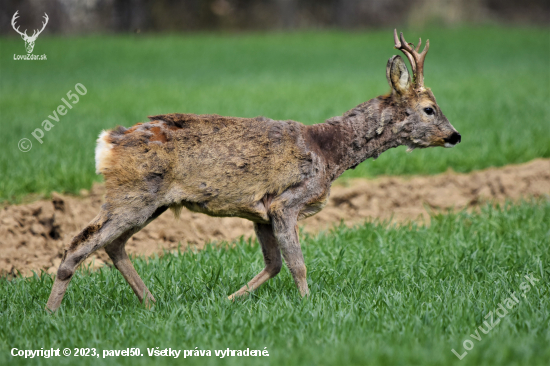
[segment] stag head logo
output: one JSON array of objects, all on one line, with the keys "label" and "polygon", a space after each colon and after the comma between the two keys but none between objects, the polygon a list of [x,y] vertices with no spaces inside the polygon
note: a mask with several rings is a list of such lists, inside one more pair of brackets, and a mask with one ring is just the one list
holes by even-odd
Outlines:
[{"label": "stag head logo", "polygon": [[17,10],[12,19],[11,23],[14,30],[19,34],[20,34],[25,43],[25,47],[28,54],[32,53],[36,39],[41,33],[47,25],[49,19],[46,12],[44,16],[45,21],[43,24],[42,29],[38,31],[35,29],[31,37],[26,34],[27,29],[25,32],[20,32],[18,26],[17,29],[15,24],[16,20],[19,16]]}]

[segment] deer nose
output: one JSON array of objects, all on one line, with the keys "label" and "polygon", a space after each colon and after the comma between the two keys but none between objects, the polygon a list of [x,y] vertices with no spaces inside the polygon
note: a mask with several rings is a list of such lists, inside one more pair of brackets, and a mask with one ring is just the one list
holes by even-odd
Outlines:
[{"label": "deer nose", "polygon": [[461,135],[457,132],[453,132],[453,133],[450,137],[446,138],[444,138],[445,143],[450,143],[448,144],[454,145],[461,142]]}]

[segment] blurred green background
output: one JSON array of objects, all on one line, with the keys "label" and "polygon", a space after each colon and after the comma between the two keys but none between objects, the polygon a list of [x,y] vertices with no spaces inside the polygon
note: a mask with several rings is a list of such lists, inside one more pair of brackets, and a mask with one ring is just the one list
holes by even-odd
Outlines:
[{"label": "blurred green background", "polygon": [[[386,60],[399,51],[393,49],[393,28],[404,31],[408,42],[429,38],[431,46],[425,64],[425,80],[449,120],[462,135],[462,143],[453,149],[434,148],[406,153],[404,147],[396,148],[345,173],[342,179],[382,175],[433,174],[451,169],[461,172],[550,157],[550,2],[539,0],[181,0],[44,0],[0,0],[0,205],[30,201],[55,191],[76,193],[102,178],[94,173],[94,144],[101,130],[148,120],[146,116],[167,113],[215,113],[228,116],[291,119],[308,124],[321,123],[389,90],[385,75]],[[114,349],[155,347],[185,349],[268,347],[271,355],[262,364],[373,364],[548,365],[548,279],[549,203],[543,200],[483,208],[480,213],[460,213],[432,216],[430,226],[406,225],[399,227],[377,222],[350,229],[342,226],[316,238],[301,234],[312,297],[301,300],[286,269],[244,301],[228,302],[225,297],[263,267],[257,241],[241,239],[238,245],[210,246],[198,253],[182,252],[132,261],[159,301],[153,311],[142,309],[119,272],[109,267],[90,274],[85,270],[76,273],[60,311],[53,316],[43,311],[53,278],[47,273],[28,278],[0,278],[0,363],[27,364],[65,363],[104,364],[182,363],[178,360],[141,358],[93,359],[29,359],[11,357],[10,348],[87,347]],[[461,361],[449,350],[463,351],[462,343],[530,272],[541,281],[516,311],[510,314]],[[47,61],[16,61],[13,55],[26,55],[24,43],[12,28],[12,16],[18,9],[20,29],[39,29],[45,12],[50,19],[32,53],[47,56]],[[31,135],[80,82],[88,91],[44,136],[42,145]],[[257,364],[257,359],[185,359],[194,364]],[[29,152],[19,151],[18,142],[26,137],[34,144]]]},{"label": "blurred green background", "polygon": [[[314,31],[232,34],[209,33],[181,34],[91,35],[75,37],[50,36],[37,39],[34,54],[47,54],[47,61],[13,61],[13,55],[26,53],[20,38],[0,38],[0,106],[3,142],[0,146],[0,201],[18,202],[29,194],[48,195],[52,190],[76,193],[102,177],[94,175],[94,143],[101,130],[121,125],[128,126],[147,120],[147,116],[166,113],[208,113],[244,117],[264,116],[275,119],[291,119],[308,124],[319,123],[330,117],[341,114],[360,103],[390,91],[384,74],[387,59],[400,51],[393,49],[392,29],[372,31]],[[430,174],[442,172],[449,168],[462,172],[550,156],[550,48],[548,28],[509,28],[498,26],[466,26],[450,28],[440,27],[404,31],[408,40],[416,42],[419,36],[430,39],[431,48],[426,60],[425,77],[444,113],[463,137],[462,143],[453,149],[416,150],[407,154],[404,147],[385,152],[378,160],[365,162],[355,170],[346,172],[344,177],[370,177],[382,174]],[[30,135],[53,112],[76,83],[82,83],[88,91],[80,100],[43,138],[42,145]],[[32,151],[24,153],[17,148],[20,138],[29,138],[33,144]]]}]

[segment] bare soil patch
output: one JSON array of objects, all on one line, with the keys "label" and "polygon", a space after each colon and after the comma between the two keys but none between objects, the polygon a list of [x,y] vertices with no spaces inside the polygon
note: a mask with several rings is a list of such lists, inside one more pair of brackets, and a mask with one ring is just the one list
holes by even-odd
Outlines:
[{"label": "bare soil patch", "polygon": [[[538,197],[550,198],[550,159],[538,159],[528,163],[488,169],[467,174],[460,174],[450,171],[436,176],[394,177],[383,177],[371,180],[357,179],[333,186],[328,206],[318,214],[301,222],[304,231],[313,233],[329,228],[342,220],[350,226],[371,219],[391,219],[397,222],[412,220],[429,221],[429,211],[458,210],[477,207],[487,202],[502,202],[507,199],[516,200],[521,198]],[[5,207],[0,211],[0,273],[14,273],[15,269],[26,275],[30,275],[32,270],[54,272],[59,264],[66,245],[97,213],[102,202],[103,185],[97,184],[81,198],[53,193],[51,200],[43,200],[23,205],[13,205]],[[241,218],[216,218],[184,210],[177,221],[169,211],[165,213],[129,240],[127,247],[129,254],[150,256],[156,253],[188,246],[199,249],[208,241],[230,240],[253,235],[252,223]],[[101,249],[88,259],[96,268],[108,261],[107,254]]]}]

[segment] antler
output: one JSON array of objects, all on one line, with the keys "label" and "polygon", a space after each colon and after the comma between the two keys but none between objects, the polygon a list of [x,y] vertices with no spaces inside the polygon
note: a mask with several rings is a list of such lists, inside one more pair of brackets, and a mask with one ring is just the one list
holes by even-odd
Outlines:
[{"label": "antler", "polygon": [[406,55],[410,62],[413,70],[414,77],[416,84],[417,88],[424,88],[424,83],[423,68],[426,55],[429,49],[429,40],[427,40],[424,48],[422,52],[418,53],[422,42],[420,38],[416,49],[414,49],[414,43],[407,43],[401,31],[399,39],[395,28],[394,30],[394,34],[395,48],[400,50]]},{"label": "antler", "polygon": [[46,13],[45,14],[43,17],[45,18],[45,22],[43,22],[43,26],[41,30],[36,33],[37,32],[36,29],[31,37],[32,38],[37,38],[40,33],[44,30],[47,24],[49,19]]},{"label": "antler", "polygon": [[16,29],[16,27],[15,23],[17,18],[19,18],[18,13],[18,11],[16,11],[16,12],[12,18],[12,22],[11,23],[13,28],[16,32],[22,36],[24,36],[28,38],[28,35],[26,33],[26,29],[24,33],[20,32],[19,29],[19,25]]}]

